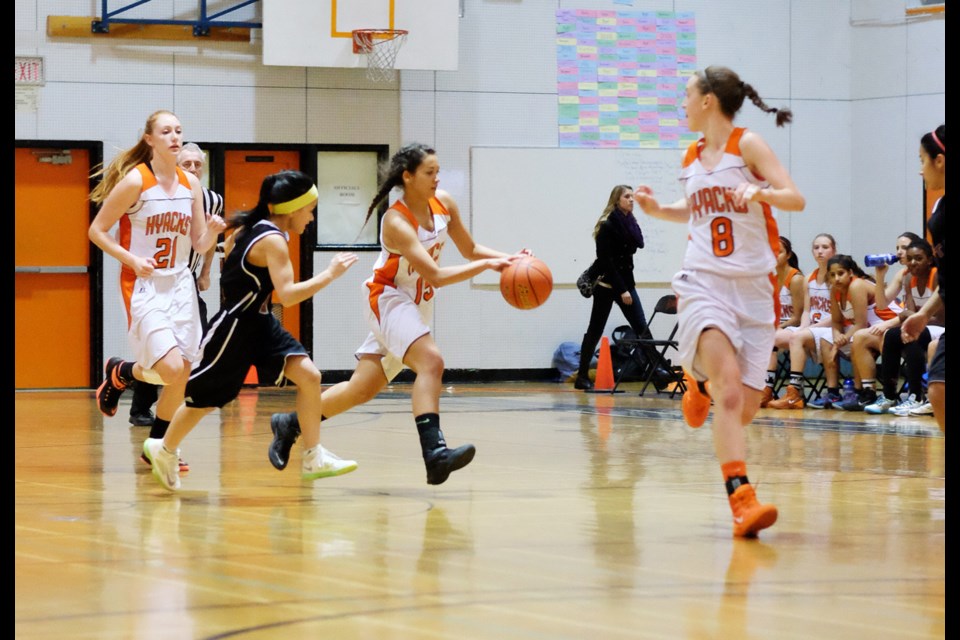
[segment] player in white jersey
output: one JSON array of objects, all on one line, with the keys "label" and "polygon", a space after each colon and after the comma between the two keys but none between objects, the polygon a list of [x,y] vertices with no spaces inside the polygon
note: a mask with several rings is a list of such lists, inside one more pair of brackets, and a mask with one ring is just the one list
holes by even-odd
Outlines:
[{"label": "player in white jersey", "polygon": [[[818,363],[822,361],[820,350],[821,336],[832,336],[830,311],[831,303],[829,272],[827,265],[828,260],[836,254],[836,242],[832,235],[824,232],[815,236],[810,249],[817,266],[806,279],[804,295],[804,309],[800,325],[787,329],[786,335],[791,367],[789,384],[781,397],[767,402],[766,407],[774,409],[804,409],[805,403],[802,386],[804,378],[803,374],[808,356]],[[778,341],[784,337],[784,333],[778,332]]]},{"label": "player in white jersey", "polygon": [[799,326],[802,320],[804,290],[805,280],[799,266],[798,258],[792,249],[792,244],[788,238],[780,235],[780,252],[777,257],[776,276],[776,293],[779,305],[778,328]]},{"label": "player in white jersey", "polygon": [[[210,284],[210,273],[216,247],[209,248],[206,254],[201,254],[191,249],[189,267],[195,281],[197,291],[199,319],[202,332],[206,333],[208,318],[206,305],[199,293],[208,289]],[[154,419],[151,408],[158,398],[158,385],[143,383],[133,383],[129,422],[135,426],[154,426]],[[202,181],[204,176],[204,152],[196,143],[189,142],[182,145],[177,157],[178,165],[183,171],[191,173]],[[203,210],[207,220],[211,215],[222,217],[223,199],[221,195],[201,186]],[[164,434],[158,431],[151,431],[150,438],[161,438]],[[144,462],[150,464],[147,458],[143,457]]]},{"label": "player in white jersey", "polygon": [[[929,344],[940,337],[945,330],[943,314],[936,314],[918,335],[915,341],[903,343],[901,326],[892,327],[882,335],[880,376],[877,381],[883,386],[874,403],[863,408],[867,413],[880,414],[889,412],[898,415],[908,415],[909,411],[924,403],[925,395],[922,377],[926,370],[926,352]],[[926,240],[919,239],[907,247],[906,257],[910,273],[903,281],[902,298],[904,311],[900,314],[901,322],[915,313],[928,302],[938,290],[937,279],[938,270],[933,264],[933,249]],[[908,385],[908,396],[901,402],[897,394],[897,385],[901,371],[901,358],[904,363],[905,375]],[[877,281],[882,281],[886,265],[876,267]],[[872,362],[876,355],[870,352],[867,356]]]},{"label": "player in white jersey", "polygon": [[[162,422],[164,430],[181,402],[192,363],[199,355],[200,327],[194,281],[189,268],[190,248],[206,253],[225,226],[219,219],[206,222],[202,209],[200,184],[196,177],[179,169],[176,161],[182,139],[181,123],[170,111],[157,111],[148,118],[140,141],[94,175],[102,175],[102,180],[91,194],[91,200],[102,206],[87,232],[91,241],[122,263],[121,286],[128,312],[129,338],[137,361],[128,363],[117,357],[110,358],[105,368],[105,379],[97,391],[98,406],[106,416],[115,416],[119,397],[133,379],[165,385],[158,402],[156,423]],[[109,230],[119,222],[118,239]]]},{"label": "player in white jersey", "polygon": [[[923,240],[914,232],[906,232],[897,237],[895,254],[901,267],[888,285],[884,280],[889,265],[883,264],[875,269],[874,297],[876,308],[882,310],[889,307],[899,314],[905,299],[901,293],[909,288],[910,270],[907,257],[907,248],[915,241]],[[873,324],[855,333],[853,337],[851,358],[854,364],[856,378],[861,378],[873,383],[876,373],[876,358],[882,349],[884,335],[890,330],[899,327],[900,319],[889,322]],[[873,394],[872,401],[865,405],[861,402],[845,401],[839,406],[847,410],[865,410],[865,406],[872,406],[877,401],[876,394],[866,393],[868,401]]]},{"label": "player in white jersey", "polygon": [[[712,66],[691,75],[683,102],[689,128],[704,135],[686,151],[681,177],[686,197],[670,205],[660,205],[649,186],[639,186],[634,197],[648,215],[689,224],[689,238],[682,270],[673,278],[673,288],[678,297],[678,338],[688,386],[682,404],[686,421],[695,428],[704,423],[710,410],[710,397],[714,399],[713,444],[721,468],[733,514],[735,536],[753,536],[776,521],[777,507],[758,502],[746,471],[746,442],[743,427],[749,424],[758,409],[763,393],[765,369],[772,349],[775,327],[772,273],[779,248],[779,234],[770,207],[788,211],[801,211],[806,203],[786,169],[760,135],[734,126],[733,120],[747,97],[761,110],[776,113],[778,127],[788,123],[793,115],[788,110],[768,108],[754,89],[729,68]],[[709,379],[709,390],[702,384]]]},{"label": "player in white jersey", "polygon": [[[371,332],[357,351],[358,354],[372,354],[382,357],[380,363],[388,380],[394,378],[403,368],[402,356],[417,339],[430,332],[429,323],[433,315],[435,290],[419,273],[409,259],[398,250],[391,248],[381,228],[381,250],[370,277],[362,285],[362,294],[366,300],[365,311]],[[396,202],[391,209],[400,213],[415,231],[418,241],[434,261],[439,261],[442,250],[448,239],[449,212],[442,202],[450,196],[439,191],[436,198],[428,200],[430,215],[428,226],[422,226],[402,199]]]},{"label": "player in white jersey", "polygon": [[[820,343],[828,389],[835,387],[839,380],[839,353],[848,357],[852,363],[856,396],[844,398],[839,402],[831,401],[831,408],[862,411],[865,406],[876,400],[875,385],[875,362],[863,352],[870,343],[864,336],[878,344],[881,334],[899,323],[898,315],[902,310],[896,302],[889,302],[887,307],[881,308],[876,303],[873,281],[849,255],[837,254],[828,261],[831,282],[832,310],[831,336],[829,340],[817,329],[815,335]],[[875,339],[868,331],[875,328],[879,333]],[[855,344],[860,336],[860,345]]]},{"label": "player in white jersey", "polygon": [[895,245],[895,252],[900,266],[890,283],[886,283],[886,275],[890,265],[884,264],[878,265],[875,269],[876,282],[875,287],[876,304],[881,308],[886,307],[888,303],[896,298],[902,303],[904,301],[901,295],[904,290],[908,287],[907,282],[911,276],[911,270],[907,254],[909,247],[915,242],[924,240],[916,233],[906,231],[897,237]]},{"label": "player in white jersey", "polygon": [[779,349],[788,347],[793,332],[802,322],[804,307],[805,279],[799,268],[799,260],[793,250],[791,240],[780,235],[780,247],[774,272],[775,280],[775,295],[779,314],[773,348],[768,362],[764,389],[760,407],[764,408],[770,402],[776,398],[774,388],[777,382],[778,354]]},{"label": "player in white jersey", "polygon": [[[905,298],[903,292],[909,288],[910,272],[907,254],[908,247],[915,241],[923,241],[918,235],[912,232],[905,232],[897,237],[895,253],[901,266],[890,283],[885,283],[885,276],[889,266],[884,264],[875,268],[875,280],[873,290],[873,297],[875,308],[880,310],[889,309],[895,314],[901,314]],[[858,331],[852,337],[851,358],[854,364],[856,378],[872,381],[876,374],[876,358],[882,348],[884,335],[891,329],[898,328],[901,321],[897,318],[891,321],[871,323],[865,328]],[[840,407],[850,410],[863,410],[864,406],[862,402],[857,404],[845,402]]]},{"label": "player in white jersey", "polygon": [[829,271],[827,267],[827,261],[836,254],[836,242],[832,235],[825,233],[820,233],[814,238],[811,248],[811,252],[817,266],[807,279],[804,304],[805,312],[799,329],[805,329],[811,326],[830,326],[830,290]]},{"label": "player in white jersey", "polygon": [[[405,365],[416,373],[412,391],[412,409],[419,435],[429,484],[442,484],[453,471],[467,465],[474,457],[475,447],[469,444],[453,449],[447,448],[439,423],[439,403],[444,365],[443,358],[430,332],[429,321],[436,289],[468,279],[488,269],[500,271],[522,254],[510,255],[476,244],[461,220],[456,202],[448,193],[438,190],[440,165],[435,151],[427,145],[412,143],[401,148],[392,158],[386,177],[368,210],[367,220],[395,187],[402,188],[402,196],[383,216],[380,237],[382,250],[371,277],[362,285],[371,333],[356,353],[358,364],[349,381],[341,382],[322,393],[324,420],[374,398]],[[278,470],[286,467],[291,446],[300,432],[297,415],[275,413],[270,423],[275,437],[268,450],[270,461]],[[440,268],[438,260],[448,236],[468,263]]]}]

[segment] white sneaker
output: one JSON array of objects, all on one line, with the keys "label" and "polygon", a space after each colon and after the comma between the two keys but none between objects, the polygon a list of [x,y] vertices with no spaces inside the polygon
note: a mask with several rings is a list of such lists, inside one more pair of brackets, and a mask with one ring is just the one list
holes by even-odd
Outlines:
[{"label": "white sneaker", "polygon": [[889,412],[892,407],[896,404],[894,400],[885,398],[885,397],[882,391],[878,393],[875,402],[864,407],[864,412],[871,414],[884,414]]},{"label": "white sneaker", "polygon": [[934,413],[932,406],[932,404],[928,401],[915,408],[910,410],[909,413],[910,416],[918,416],[933,415]]},{"label": "white sneaker", "polygon": [[919,407],[922,403],[918,402],[914,394],[910,394],[906,399],[896,406],[890,409],[889,413],[900,416],[907,416],[912,409]]},{"label": "white sneaker", "polygon": [[153,475],[166,489],[173,491],[180,488],[179,467],[179,449],[173,453],[168,452],[163,445],[163,439],[148,438],[144,441],[143,448],[144,455],[150,460]]},{"label": "white sneaker", "polygon": [[301,477],[305,480],[313,480],[321,478],[342,475],[354,471],[358,466],[356,461],[342,459],[319,444],[317,446],[304,452],[303,456]]}]

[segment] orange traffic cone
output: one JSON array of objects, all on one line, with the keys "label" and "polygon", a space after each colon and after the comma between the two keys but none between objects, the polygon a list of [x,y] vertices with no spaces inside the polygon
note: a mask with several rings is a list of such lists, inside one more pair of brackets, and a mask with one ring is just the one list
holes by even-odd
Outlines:
[{"label": "orange traffic cone", "polygon": [[601,339],[597,370],[593,388],[591,391],[595,393],[614,393],[614,380],[611,355],[608,337],[604,336]]}]

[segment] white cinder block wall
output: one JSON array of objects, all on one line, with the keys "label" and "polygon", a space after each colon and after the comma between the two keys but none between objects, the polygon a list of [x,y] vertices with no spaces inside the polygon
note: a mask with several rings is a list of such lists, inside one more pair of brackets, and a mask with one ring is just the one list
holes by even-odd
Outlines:
[{"label": "white cinder block wall", "polygon": [[[634,0],[632,6],[607,0],[464,0],[458,72],[403,71],[394,86],[367,82],[361,70],[263,66],[259,31],[251,44],[47,38],[47,15],[91,16],[99,12],[100,3],[87,0],[15,0],[16,55],[43,55],[47,77],[35,110],[15,113],[16,140],[103,140],[105,160],[134,143],[148,114],[159,108],[171,108],[182,119],[187,139],[222,142],[390,144],[391,152],[410,140],[435,144],[440,154],[442,184],[456,196],[468,228],[471,222],[470,146],[557,146],[556,104],[555,13],[559,8],[695,12],[698,68],[717,63],[733,67],[771,105],[792,107],[795,123],[779,130],[772,119],[747,103],[737,121],[762,133],[791,172],[809,204],[802,214],[778,214],[782,234],[792,239],[805,272],[814,266],[808,247],[816,234],[827,230],[837,238],[839,250],[861,259],[864,253],[891,250],[896,235],[905,230],[922,232],[917,152],[919,136],[945,120],[944,17],[906,20],[904,10],[914,0]],[[558,287],[544,307],[524,313],[507,306],[496,291],[464,283],[440,290],[434,326],[448,369],[547,368],[558,342],[581,339],[591,306],[572,288]],[[362,321],[360,283],[368,274],[376,254],[363,252],[358,266],[315,298],[315,355],[321,369],[352,369],[353,351],[368,331]],[[119,273],[115,261],[106,258],[105,356],[126,353],[125,325],[118,297],[109,292]],[[596,196],[596,208],[558,222],[588,236],[613,183],[582,185]],[[152,0],[139,16],[169,19],[196,15],[197,0]],[[640,290],[647,315],[666,289]],[[259,17],[256,4],[235,16],[239,20]],[[462,260],[452,246],[442,260],[446,265]],[[316,270],[329,263],[330,253],[316,253]],[[614,308],[607,331],[625,321]],[[641,250],[635,260],[640,281],[645,257]]]}]

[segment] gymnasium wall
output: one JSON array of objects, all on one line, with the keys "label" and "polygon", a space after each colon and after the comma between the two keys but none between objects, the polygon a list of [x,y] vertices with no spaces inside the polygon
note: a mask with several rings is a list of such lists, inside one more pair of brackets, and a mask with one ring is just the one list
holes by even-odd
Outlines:
[{"label": "gymnasium wall", "polygon": [[[782,233],[793,240],[805,272],[814,267],[808,248],[815,234],[827,230],[837,238],[840,251],[855,255],[890,249],[898,232],[921,229],[921,187],[917,149],[920,135],[945,120],[944,19],[905,20],[905,0],[745,0],[727,4],[710,0],[617,2],[605,0],[463,0],[458,71],[402,71],[396,85],[371,84],[360,70],[263,66],[257,29],[252,43],[139,42],[135,40],[51,39],[46,36],[46,15],[89,15],[101,6],[88,0],[19,0],[15,3],[16,55],[44,56],[47,76],[34,109],[15,112],[15,139],[103,140],[106,161],[135,142],[149,112],[169,107],[182,119],[187,139],[233,143],[388,143],[392,151],[412,140],[436,144],[442,165],[441,185],[456,196],[466,225],[474,227],[470,178],[470,149],[474,146],[557,147],[555,16],[557,9],[695,11],[698,67],[719,63],[736,69],[771,106],[791,106],[796,122],[779,130],[772,119],[747,103],[736,121],[764,134],[808,200],[805,213],[778,215]],[[525,313],[508,306],[494,289],[463,283],[440,290],[434,326],[448,369],[546,368],[558,342],[581,339],[591,307],[573,288],[557,289],[543,308]],[[358,266],[315,298],[315,355],[321,369],[352,369],[354,349],[366,335],[359,288],[377,255],[364,252]],[[119,272],[115,261],[106,259],[105,356],[127,352],[125,326],[119,300],[110,289]],[[614,183],[589,182],[581,187],[594,195],[595,207],[557,220],[574,237],[589,235]],[[197,0],[153,1],[147,9],[166,19],[196,10]],[[666,288],[641,290],[647,314]],[[327,266],[331,254],[317,253],[316,270]],[[451,246],[442,263],[449,264],[462,260]],[[644,251],[636,256],[638,280],[643,281]],[[615,309],[607,331],[624,321]],[[502,170],[524,172],[524,166],[506,166]],[[520,246],[496,246],[508,252]]]}]

